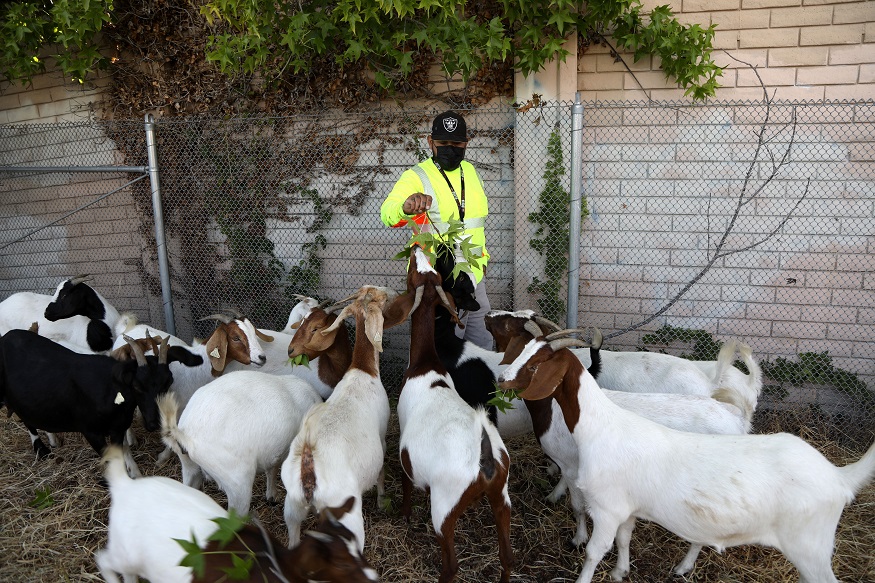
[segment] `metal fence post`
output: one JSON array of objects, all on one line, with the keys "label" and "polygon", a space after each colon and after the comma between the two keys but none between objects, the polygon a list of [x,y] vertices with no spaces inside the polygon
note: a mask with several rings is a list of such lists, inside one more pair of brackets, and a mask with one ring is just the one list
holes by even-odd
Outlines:
[{"label": "metal fence post", "polygon": [[570,200],[569,266],[567,290],[567,309],[566,324],[567,328],[576,328],[578,319],[580,243],[582,203],[583,190],[582,162],[584,115],[584,107],[580,99],[580,93],[577,91],[572,109],[571,163],[570,174],[571,185]]},{"label": "metal fence post", "polygon": [[155,137],[154,118],[153,114],[146,114],[145,119],[145,125],[148,160],[148,171],[150,179],[157,251],[164,312],[165,330],[172,335],[176,335],[169,268],[167,258],[160,185],[159,179],[157,147]]}]

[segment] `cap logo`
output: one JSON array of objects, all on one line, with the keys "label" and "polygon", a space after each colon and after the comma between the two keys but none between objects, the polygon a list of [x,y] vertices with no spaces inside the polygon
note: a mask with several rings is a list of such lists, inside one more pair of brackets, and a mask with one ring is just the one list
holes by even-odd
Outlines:
[{"label": "cap logo", "polygon": [[443,126],[446,131],[450,133],[454,132],[458,126],[458,120],[455,118],[444,118],[443,121]]}]

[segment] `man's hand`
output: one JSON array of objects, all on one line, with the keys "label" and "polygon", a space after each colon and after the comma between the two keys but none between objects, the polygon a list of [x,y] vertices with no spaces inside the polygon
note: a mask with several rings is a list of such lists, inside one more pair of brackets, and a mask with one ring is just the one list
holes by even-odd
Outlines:
[{"label": "man's hand", "polygon": [[417,215],[423,213],[431,207],[432,201],[432,197],[421,193],[414,193],[407,198],[404,203],[402,209],[405,215]]}]

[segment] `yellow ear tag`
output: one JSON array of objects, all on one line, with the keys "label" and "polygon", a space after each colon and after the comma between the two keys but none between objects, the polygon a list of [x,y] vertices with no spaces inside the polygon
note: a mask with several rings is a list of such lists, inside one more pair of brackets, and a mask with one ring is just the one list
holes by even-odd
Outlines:
[{"label": "yellow ear tag", "polygon": [[209,357],[210,356],[214,358],[219,358],[220,356],[220,352],[219,354],[218,348],[214,348],[212,352],[209,353]]},{"label": "yellow ear tag", "polygon": [[115,398],[114,403],[118,405],[119,404],[123,403],[125,400],[123,396],[120,392],[118,392]]}]

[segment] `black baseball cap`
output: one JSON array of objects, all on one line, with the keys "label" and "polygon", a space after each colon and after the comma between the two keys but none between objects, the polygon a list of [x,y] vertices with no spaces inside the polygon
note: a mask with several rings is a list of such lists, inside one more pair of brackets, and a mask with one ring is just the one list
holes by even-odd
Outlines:
[{"label": "black baseball cap", "polygon": [[440,140],[460,142],[468,142],[466,123],[462,116],[452,111],[447,111],[435,117],[432,126],[431,136],[433,140]]}]

